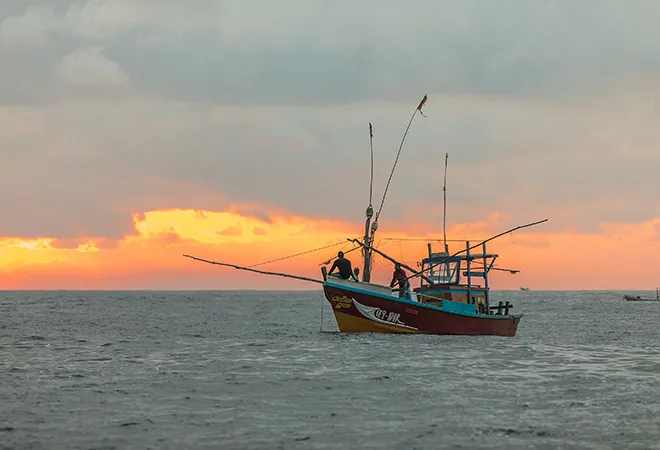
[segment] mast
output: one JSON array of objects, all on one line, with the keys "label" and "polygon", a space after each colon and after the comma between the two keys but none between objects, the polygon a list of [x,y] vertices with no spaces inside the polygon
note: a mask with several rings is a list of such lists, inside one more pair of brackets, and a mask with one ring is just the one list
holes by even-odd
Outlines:
[{"label": "mast", "polygon": [[446,224],[447,202],[446,192],[447,178],[448,154],[447,152],[445,155],[444,179],[443,188],[443,228],[444,248],[446,253],[448,254],[448,249],[446,231]]},{"label": "mast", "polygon": [[[371,122],[370,125],[370,134],[371,162],[372,166],[371,173],[370,198],[366,214],[367,218],[365,225],[365,243],[372,247],[374,240],[374,235],[378,228],[378,223],[385,201],[389,187],[401,153],[405,141],[415,116],[419,113],[424,116],[422,109],[428,98],[426,94],[422,99],[413,113],[406,128],[399,146],[394,163],[384,190],[380,205],[375,215],[373,223],[369,226],[371,219],[374,214],[372,203],[373,167],[373,151],[372,140],[373,136]],[[372,253],[371,250],[365,249],[364,258],[365,260],[363,274],[363,281],[369,281],[371,273],[370,266]]]},{"label": "mast", "polygon": [[[365,225],[364,242],[369,243],[371,242],[370,229],[371,219],[374,213],[372,204],[373,184],[373,133],[372,124],[369,122],[370,144],[371,161],[370,178],[369,205],[366,211],[366,218]],[[364,266],[363,264],[362,281],[364,282],[369,282],[371,273],[371,247],[364,247],[363,252]]]}]

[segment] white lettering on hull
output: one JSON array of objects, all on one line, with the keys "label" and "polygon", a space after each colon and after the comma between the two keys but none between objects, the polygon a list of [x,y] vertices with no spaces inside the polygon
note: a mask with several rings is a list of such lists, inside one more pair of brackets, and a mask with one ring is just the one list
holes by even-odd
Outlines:
[{"label": "white lettering on hull", "polygon": [[417,328],[407,325],[400,320],[400,314],[398,313],[391,312],[375,307],[366,306],[353,299],[353,303],[358,311],[367,318],[380,323],[397,326],[413,330],[417,330]]}]

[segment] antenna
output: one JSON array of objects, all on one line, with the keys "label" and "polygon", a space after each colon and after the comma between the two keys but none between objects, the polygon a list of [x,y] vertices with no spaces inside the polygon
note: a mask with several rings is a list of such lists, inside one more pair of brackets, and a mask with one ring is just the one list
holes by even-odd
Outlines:
[{"label": "antenna", "polygon": [[443,191],[443,230],[444,242],[445,252],[448,253],[448,249],[446,231],[446,214],[447,210],[446,197],[447,171],[448,161],[448,153],[445,154],[445,159]]}]

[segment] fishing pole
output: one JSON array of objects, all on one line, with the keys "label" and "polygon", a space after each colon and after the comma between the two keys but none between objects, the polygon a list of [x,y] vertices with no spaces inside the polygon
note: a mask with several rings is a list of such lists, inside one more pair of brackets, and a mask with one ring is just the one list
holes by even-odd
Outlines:
[{"label": "fishing pole", "polygon": [[183,256],[194,260],[209,264],[222,266],[234,268],[234,269],[248,271],[261,274],[295,279],[322,284],[323,281],[306,277],[290,274],[257,270],[247,267],[226,263],[208,260],[185,254]]}]

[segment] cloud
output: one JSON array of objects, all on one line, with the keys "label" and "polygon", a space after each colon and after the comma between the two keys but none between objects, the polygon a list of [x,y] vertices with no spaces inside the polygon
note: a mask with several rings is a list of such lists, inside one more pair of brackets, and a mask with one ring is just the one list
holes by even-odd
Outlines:
[{"label": "cloud", "polygon": [[70,83],[78,84],[127,85],[129,82],[128,77],[115,61],[107,59],[100,47],[93,47],[78,50],[68,54],[61,59],[57,69],[58,73],[63,80]]},{"label": "cloud", "polygon": [[218,13],[221,2],[210,0],[197,0],[193,2],[182,3],[176,0],[161,0],[156,4],[149,0],[89,0],[71,3],[62,20],[69,32],[77,37],[94,40],[106,40],[115,38],[122,33],[136,29],[145,29],[150,30],[156,27],[164,28],[173,33],[187,32],[201,27],[205,28],[213,24],[214,16]]},{"label": "cloud", "polygon": [[[375,171],[374,204],[378,207],[406,120],[419,99],[415,97],[407,108],[377,102],[323,109],[214,107],[181,103],[129,101],[106,104],[77,103],[59,105],[56,114],[47,109],[0,109],[0,114],[6,126],[0,134],[4,162],[0,168],[0,209],[13,212],[0,225],[1,234],[73,236],[83,234],[119,236],[131,225],[124,219],[137,210],[174,207],[212,209],[233,203],[265,205],[319,218],[361,219],[368,201],[369,179],[368,119],[374,122]],[[642,220],[660,216],[651,181],[659,158],[655,150],[660,143],[652,123],[659,115],[643,108],[605,108],[576,104],[559,107],[538,102],[520,103],[459,97],[431,97],[425,111],[428,117],[415,120],[391,184],[381,222],[423,223],[438,229],[442,222],[442,184],[444,151],[449,151],[448,223],[479,220],[492,211],[509,213],[508,226],[549,216],[550,226],[564,229],[569,225],[591,231],[599,221]]]},{"label": "cloud", "polygon": [[[656,2],[537,2],[417,1],[403,6],[376,2],[238,1],[53,1],[8,1],[0,2],[0,170],[0,236],[75,238],[94,236],[118,239],[133,230],[132,213],[157,209],[223,210],[233,204],[268,224],[274,211],[285,211],[300,217],[361,222],[368,201],[369,177],[368,121],[374,124],[375,174],[373,203],[378,205],[407,120],[423,94],[429,93],[426,116],[415,119],[385,203],[381,224],[428,232],[441,230],[443,154],[449,152],[448,223],[476,223],[498,212],[497,230],[547,216],[549,230],[598,233],[603,222],[644,222],[660,216],[656,184],[660,138],[657,133],[660,59],[660,5]],[[271,236],[267,225],[242,225],[243,235]]]},{"label": "cloud", "polygon": [[418,85],[430,93],[496,95],[518,98],[569,98],[606,91],[632,77],[660,69],[660,32],[655,25],[660,8],[653,0],[641,0],[633,6],[621,2],[565,1],[527,3],[511,0],[486,5],[478,1],[442,1],[420,0],[404,6],[373,1],[317,3],[293,0],[267,5],[253,2],[200,0],[186,5],[176,1],[120,0],[92,0],[50,3],[42,2],[2,21],[9,35],[35,35],[42,44],[46,35],[55,34],[57,40],[74,48],[84,43],[104,46],[110,59],[115,60],[144,91],[169,99],[243,105],[318,105],[380,99],[401,100],[417,93]]},{"label": "cloud", "polygon": [[43,7],[29,6],[22,16],[17,16],[7,17],[0,21],[0,48],[4,48],[10,50],[22,50],[26,47],[42,45],[46,44],[51,36],[61,29],[61,20],[50,7]]}]

